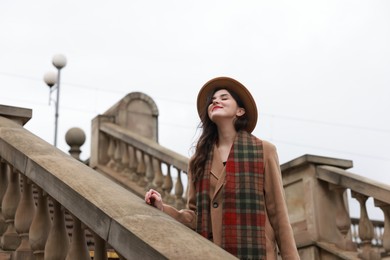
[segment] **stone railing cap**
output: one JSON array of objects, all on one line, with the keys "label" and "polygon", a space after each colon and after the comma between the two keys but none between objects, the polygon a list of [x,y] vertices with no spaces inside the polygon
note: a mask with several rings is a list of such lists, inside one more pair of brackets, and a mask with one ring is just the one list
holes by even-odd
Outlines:
[{"label": "stone railing cap", "polygon": [[32,117],[32,109],[3,105],[0,104],[0,116],[2,116],[14,121],[22,125],[25,125]]},{"label": "stone railing cap", "polygon": [[348,160],[336,158],[320,156],[314,155],[306,154],[287,162],[281,165],[281,168],[282,172],[285,171],[290,170],[293,168],[301,166],[305,164],[326,165],[328,165],[338,167],[344,169],[348,169],[353,167],[353,162],[352,160]]}]

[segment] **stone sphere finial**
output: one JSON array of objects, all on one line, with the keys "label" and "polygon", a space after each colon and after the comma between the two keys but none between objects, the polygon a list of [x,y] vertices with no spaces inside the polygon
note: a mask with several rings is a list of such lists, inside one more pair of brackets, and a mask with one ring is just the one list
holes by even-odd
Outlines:
[{"label": "stone sphere finial", "polygon": [[80,147],[85,143],[86,137],[85,133],[84,132],[81,128],[77,127],[73,127],[68,130],[65,136],[65,140],[66,142],[70,147],[69,153],[76,159],[80,159],[79,156],[81,152],[81,151]]}]

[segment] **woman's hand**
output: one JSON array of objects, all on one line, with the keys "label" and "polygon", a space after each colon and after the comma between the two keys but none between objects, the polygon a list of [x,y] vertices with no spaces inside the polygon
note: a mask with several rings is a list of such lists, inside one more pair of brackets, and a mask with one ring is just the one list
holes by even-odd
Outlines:
[{"label": "woman's hand", "polygon": [[150,189],[145,195],[145,201],[146,203],[155,207],[162,211],[163,211],[163,203],[161,194],[156,191],[152,189]]}]

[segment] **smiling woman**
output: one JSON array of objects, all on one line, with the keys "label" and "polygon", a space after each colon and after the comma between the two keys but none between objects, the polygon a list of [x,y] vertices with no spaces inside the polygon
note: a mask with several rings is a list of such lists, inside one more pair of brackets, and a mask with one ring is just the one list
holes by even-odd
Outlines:
[{"label": "smiling woman", "polygon": [[[212,100],[208,107],[208,117],[217,125],[223,125],[229,122],[224,122],[225,120],[230,121],[230,125],[233,126],[237,118],[245,118],[245,110],[242,104],[237,104],[236,100],[240,100],[237,98],[233,98],[233,91],[231,95],[228,90],[224,89],[220,89],[215,91],[215,93],[212,98]],[[247,118],[242,124],[247,124]]]},{"label": "smiling woman", "polygon": [[276,243],[283,259],[299,259],[286,207],[277,152],[274,145],[251,134],[256,125],[257,119],[257,106],[252,96],[245,86],[232,78],[224,77],[219,77],[211,80],[204,85],[199,92],[197,100],[198,113],[201,120],[202,133],[199,138],[194,156],[190,159],[188,174],[188,194],[187,209],[179,210],[163,203],[161,194],[152,189],[145,194],[145,202],[165,212],[232,254],[242,259],[277,259]]},{"label": "smiling woman", "polygon": [[199,0],[193,3],[186,1],[113,1],[73,0],[63,1],[41,0],[35,1],[22,0],[17,1],[0,1],[0,29],[4,40],[0,40],[0,104],[33,108],[33,119],[25,126],[35,134],[51,143],[53,139],[54,107],[48,105],[48,90],[41,77],[52,66],[50,60],[55,53],[64,53],[70,62],[62,74],[58,148],[66,152],[70,149],[63,138],[69,128],[77,126],[86,131],[87,139],[81,157],[86,160],[89,156],[91,120],[106,110],[128,93],[140,91],[154,98],[160,111],[159,124],[159,143],[183,155],[193,155],[189,148],[194,141],[198,116],[194,107],[197,93],[204,80],[215,75],[233,75],[250,85],[253,98],[261,107],[258,121],[252,133],[270,141],[278,147],[279,160],[283,163],[308,153],[353,160],[353,172],[390,184],[390,161],[388,149],[390,145],[390,122],[387,118],[390,110],[390,79],[388,71],[390,64],[390,15],[390,0],[323,1],[296,0],[266,1]]}]

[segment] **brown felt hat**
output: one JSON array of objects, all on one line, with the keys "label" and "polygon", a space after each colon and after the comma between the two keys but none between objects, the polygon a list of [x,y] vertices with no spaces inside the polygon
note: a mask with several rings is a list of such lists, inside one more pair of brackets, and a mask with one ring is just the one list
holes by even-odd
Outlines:
[{"label": "brown felt hat", "polygon": [[258,114],[257,109],[256,103],[251,94],[245,86],[236,80],[228,77],[218,77],[208,81],[200,90],[198,94],[197,101],[197,108],[199,117],[203,111],[203,110],[206,105],[207,99],[211,92],[218,88],[223,88],[229,91],[230,90],[237,94],[243,103],[244,105],[245,113],[248,119],[248,123],[245,129],[247,131],[250,133],[253,131],[256,126]]}]

